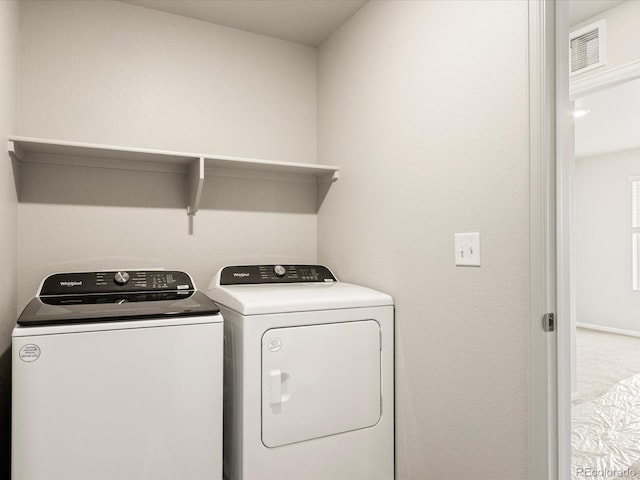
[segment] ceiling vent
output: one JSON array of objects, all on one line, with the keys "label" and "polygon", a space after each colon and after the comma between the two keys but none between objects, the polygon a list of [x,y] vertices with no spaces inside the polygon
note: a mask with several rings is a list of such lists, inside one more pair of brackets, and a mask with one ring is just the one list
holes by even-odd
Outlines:
[{"label": "ceiling vent", "polygon": [[571,76],[583,73],[602,66],[606,65],[606,21],[604,19],[574,31],[570,33],[570,74]]}]

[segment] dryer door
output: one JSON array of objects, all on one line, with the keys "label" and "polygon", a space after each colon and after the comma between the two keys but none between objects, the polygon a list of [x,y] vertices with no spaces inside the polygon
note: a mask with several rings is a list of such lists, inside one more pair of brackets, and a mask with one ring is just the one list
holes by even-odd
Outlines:
[{"label": "dryer door", "polygon": [[381,371],[380,326],[375,320],[366,320],[340,323],[269,329],[262,337],[262,442],[268,447],[275,447],[373,426],[379,421],[381,413]]}]

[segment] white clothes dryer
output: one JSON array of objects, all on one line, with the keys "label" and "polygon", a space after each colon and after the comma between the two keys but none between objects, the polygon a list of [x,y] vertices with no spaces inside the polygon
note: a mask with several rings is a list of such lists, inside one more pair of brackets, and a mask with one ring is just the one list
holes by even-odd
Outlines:
[{"label": "white clothes dryer", "polygon": [[225,267],[216,274],[207,293],[218,305],[225,319],[224,471],[228,480],[370,480],[394,479],[394,308],[391,296],[364,287],[340,282],[326,267],[318,265],[254,265]]},{"label": "white clothes dryer", "polygon": [[197,291],[190,276],[183,272],[129,270],[53,274],[45,279],[38,293],[20,316],[12,338],[12,480],[177,480],[221,479],[222,475],[223,319],[214,303],[202,293]]}]

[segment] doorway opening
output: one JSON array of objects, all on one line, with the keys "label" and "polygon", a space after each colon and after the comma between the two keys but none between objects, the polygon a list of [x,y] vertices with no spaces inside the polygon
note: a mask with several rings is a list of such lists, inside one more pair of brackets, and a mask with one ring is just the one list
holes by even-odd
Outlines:
[{"label": "doorway opening", "polygon": [[[559,258],[570,259],[570,266],[558,282],[559,305],[570,325],[568,336],[559,335],[559,390],[570,391],[570,415],[563,420],[570,423],[570,435],[560,437],[560,479],[640,478],[640,57],[620,63],[620,51],[629,47],[613,41],[603,44],[614,61],[570,78],[570,97],[573,109],[574,153],[561,158],[558,205],[558,231],[570,232],[566,238],[558,238]],[[623,35],[624,21],[632,21],[632,15],[637,15],[636,24],[640,24],[640,5],[628,5],[636,2],[601,2],[601,11],[582,21],[570,25],[569,32],[588,30],[588,25],[604,21],[611,41]],[[590,3],[571,0],[569,8]],[[559,431],[567,427],[560,416]],[[567,407],[561,403],[557,406],[560,412]],[[560,399],[569,399],[569,395],[558,394]]]},{"label": "doorway opening", "polygon": [[574,188],[575,237],[574,242],[575,326],[573,330],[575,351],[573,355],[571,421],[571,470],[573,479],[640,475],[640,272],[638,268],[640,237],[640,78],[598,90],[574,99],[575,135]]}]

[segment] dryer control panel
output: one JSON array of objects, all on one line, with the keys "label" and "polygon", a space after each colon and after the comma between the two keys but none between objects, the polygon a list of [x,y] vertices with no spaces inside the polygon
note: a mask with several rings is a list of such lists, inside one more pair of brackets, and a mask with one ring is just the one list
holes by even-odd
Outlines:
[{"label": "dryer control panel", "polygon": [[320,265],[250,265],[246,266],[229,266],[222,269],[220,276],[220,285],[259,284],[296,283],[317,282],[334,282],[338,281],[327,267]]}]

